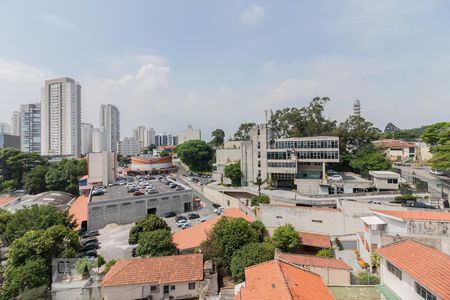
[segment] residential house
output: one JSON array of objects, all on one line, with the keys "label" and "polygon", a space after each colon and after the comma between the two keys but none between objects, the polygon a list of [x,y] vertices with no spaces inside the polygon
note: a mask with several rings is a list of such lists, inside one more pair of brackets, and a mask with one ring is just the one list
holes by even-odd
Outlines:
[{"label": "residential house", "polygon": [[416,160],[416,144],[394,139],[381,139],[383,140],[374,141],[373,144],[384,151],[384,154],[387,159],[393,162],[397,162],[414,161]]},{"label": "residential house", "polygon": [[308,232],[300,231],[299,232],[299,236],[301,243],[301,252],[307,254],[315,254],[322,249],[329,248],[331,247],[331,243],[329,235]]},{"label": "residential house", "polygon": [[188,254],[186,255],[181,255],[157,257],[122,259],[117,261],[116,263],[105,276],[102,282],[102,289],[103,299],[108,300],[143,299],[159,300],[168,299],[198,299],[199,293],[203,293],[208,290],[208,281],[212,271],[211,269],[204,273],[203,254]]},{"label": "residential house", "polygon": [[324,283],[319,275],[301,268],[295,265],[279,260],[273,260],[245,268],[245,276],[246,280],[235,296],[235,300],[271,300],[275,299],[292,300],[328,300],[335,299]]},{"label": "residential house", "polygon": [[450,278],[449,274],[450,268],[450,256],[440,251],[411,240],[405,240],[390,244],[379,249],[377,251],[380,256],[381,278],[381,283],[396,293],[401,299],[416,300],[422,299],[431,300],[439,300],[450,299]]},{"label": "residential house", "polygon": [[343,261],[338,259],[321,257],[310,255],[294,254],[290,253],[276,252],[276,259],[296,265],[304,269],[308,270],[321,276],[322,279],[326,285],[351,285],[350,274],[352,268]]}]

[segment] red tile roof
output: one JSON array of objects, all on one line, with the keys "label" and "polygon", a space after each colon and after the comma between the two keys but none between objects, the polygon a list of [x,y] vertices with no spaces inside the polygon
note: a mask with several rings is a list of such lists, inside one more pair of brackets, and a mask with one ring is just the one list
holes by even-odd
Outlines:
[{"label": "red tile roof", "polygon": [[329,258],[319,257],[311,255],[305,255],[285,253],[281,252],[276,256],[281,260],[297,265],[304,266],[310,266],[326,268],[340,269],[351,270],[352,268],[343,261],[338,259],[333,258]]},{"label": "red tile roof", "polygon": [[[186,229],[177,232],[173,234],[173,240],[175,244],[179,250],[192,249],[200,246],[200,245],[207,237],[207,232],[211,230],[215,224],[219,221],[222,216],[216,216],[202,223],[198,224]],[[241,211],[237,208],[225,208],[223,216],[235,218],[243,218],[249,222],[253,222],[255,220]]]},{"label": "red tile roof", "polygon": [[2,206],[8,204],[12,202],[18,198],[17,196],[7,196],[3,197],[0,197],[0,206]]},{"label": "red tile roof", "polygon": [[290,299],[295,300],[315,300],[319,299],[324,300],[334,299],[331,293],[325,285],[319,275],[310,272],[293,265],[277,260],[273,260],[244,269],[246,281],[245,286],[241,288],[235,299],[244,300],[267,300],[278,299],[286,300]]},{"label": "red tile roof", "polygon": [[102,286],[110,286],[154,283],[163,284],[182,282],[190,282],[203,280],[203,254],[189,254],[187,255],[179,255],[159,257],[140,258],[122,259],[116,262],[116,263],[105,276],[102,282]]},{"label": "red tile roof", "polygon": [[88,209],[87,205],[89,198],[90,197],[84,196],[78,196],[80,197],[76,198],[69,209],[69,215],[74,215],[74,219],[77,223],[77,228],[75,229],[79,229],[81,226],[82,221],[86,221],[88,216],[88,212],[87,214]]},{"label": "red tile roof", "polygon": [[299,231],[299,236],[301,239],[301,243],[302,245],[315,247],[322,248],[330,248],[331,244],[330,239],[328,235],[319,234]]},{"label": "red tile roof", "polygon": [[392,139],[385,139],[381,140],[375,141],[373,143],[380,147],[385,148],[406,148],[415,147],[415,144],[404,141]]},{"label": "red tile roof", "polygon": [[377,214],[381,214],[387,216],[393,217],[405,220],[411,219],[420,220],[446,221],[450,221],[450,212],[423,211],[404,211],[384,210],[371,210]]},{"label": "red tile roof", "polygon": [[450,299],[450,256],[440,251],[411,240],[406,240],[390,244],[377,250],[378,254],[383,257],[398,268],[407,273],[418,282],[437,296],[442,299]]}]

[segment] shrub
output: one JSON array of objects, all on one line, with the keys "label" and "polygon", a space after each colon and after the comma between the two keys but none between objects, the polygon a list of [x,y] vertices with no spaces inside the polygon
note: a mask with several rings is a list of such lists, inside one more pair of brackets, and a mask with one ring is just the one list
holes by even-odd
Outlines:
[{"label": "shrub", "polygon": [[259,206],[261,204],[269,204],[270,202],[270,197],[266,195],[261,195],[259,196],[255,196],[251,201],[251,206]]}]

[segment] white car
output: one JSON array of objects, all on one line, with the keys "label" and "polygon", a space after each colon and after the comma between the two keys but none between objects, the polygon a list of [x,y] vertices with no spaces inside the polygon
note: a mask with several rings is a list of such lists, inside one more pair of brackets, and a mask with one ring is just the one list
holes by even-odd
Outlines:
[{"label": "white car", "polygon": [[443,171],[439,170],[431,170],[430,168],[430,173],[434,174],[435,175],[442,175],[440,176],[444,175]]},{"label": "white car", "polygon": [[190,227],[193,226],[189,223],[183,223],[180,227],[182,228],[180,229],[185,229]]},{"label": "white car", "polygon": [[330,176],[329,179],[335,181],[342,181],[343,179],[344,178],[340,175],[337,174]]},{"label": "white car", "polygon": [[188,220],[182,219],[178,221],[176,221],[178,227],[181,227],[185,224],[190,224]]}]

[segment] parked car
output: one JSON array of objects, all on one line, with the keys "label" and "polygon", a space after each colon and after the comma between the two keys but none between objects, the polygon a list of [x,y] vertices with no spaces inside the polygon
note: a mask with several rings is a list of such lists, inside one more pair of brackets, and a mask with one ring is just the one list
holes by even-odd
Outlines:
[{"label": "parked car", "polygon": [[91,194],[92,196],[96,196],[103,195],[104,193],[104,191],[100,190],[93,190]]},{"label": "parked car", "polygon": [[97,236],[99,235],[99,231],[97,230],[92,230],[90,231],[81,237],[83,238],[87,238]]},{"label": "parked car", "polygon": [[190,222],[186,219],[182,219],[176,222],[178,227],[180,227],[184,224],[188,223]]},{"label": "parked car", "polygon": [[185,189],[181,186],[177,186],[175,189],[176,191],[180,191]]},{"label": "parked car", "polygon": [[144,192],[138,191],[137,191],[133,193],[133,196],[138,196],[145,195]]},{"label": "parked car", "polygon": [[190,227],[193,226],[189,223],[183,223],[180,227],[182,228],[180,229],[185,229]]},{"label": "parked car", "polygon": [[372,200],[368,202],[371,204],[384,205],[385,205],[385,203],[381,201]]},{"label": "parked car", "polygon": [[200,215],[196,213],[190,212],[192,213],[189,213],[187,217],[190,221],[190,219],[195,219],[200,218]]},{"label": "parked car", "polygon": [[82,252],[90,251],[91,250],[95,250],[99,248],[99,245],[97,244],[88,244],[90,245],[82,246],[81,251]]},{"label": "parked car", "polygon": [[128,191],[128,193],[133,193],[139,191],[137,188],[129,188]]},{"label": "parked car", "polygon": [[81,240],[81,243],[83,243],[91,241],[98,241],[97,237],[93,236],[93,237],[86,238]]},{"label": "parked car", "polygon": [[94,250],[84,251],[79,252],[76,256],[77,258],[86,257],[89,259],[90,258],[95,257],[93,258],[97,257],[97,252],[94,248]]},{"label": "parked car", "polygon": [[436,207],[427,204],[421,201],[415,201],[417,202],[406,203],[406,205],[404,206],[411,207],[419,208],[430,209],[436,209]]},{"label": "parked car", "polygon": [[174,217],[176,216],[176,213],[174,211],[171,211],[164,213],[164,216],[165,218]]},{"label": "parked car", "polygon": [[186,220],[187,222],[187,217],[182,215],[179,215],[175,217],[175,221],[178,222],[181,220]]},{"label": "parked car", "polygon": [[444,175],[444,172],[441,170],[431,170],[431,168],[429,172],[435,175],[440,175],[440,176]]},{"label": "parked car", "polygon": [[99,244],[97,240],[91,240],[87,241],[83,241],[81,244],[81,245],[83,248],[87,246],[93,245],[97,245],[98,247],[98,243]]},{"label": "parked car", "polygon": [[335,181],[342,181],[343,179],[344,178],[340,175],[337,174],[330,176],[329,179]]}]

